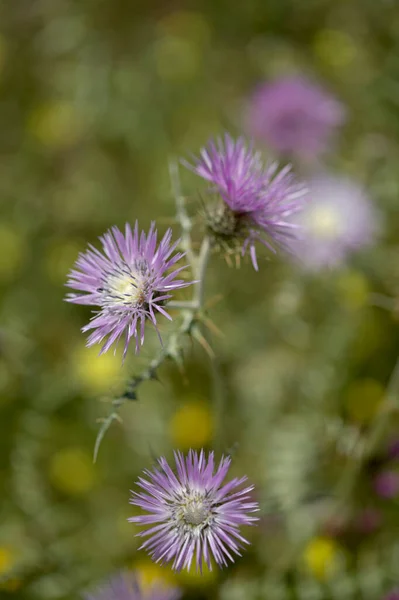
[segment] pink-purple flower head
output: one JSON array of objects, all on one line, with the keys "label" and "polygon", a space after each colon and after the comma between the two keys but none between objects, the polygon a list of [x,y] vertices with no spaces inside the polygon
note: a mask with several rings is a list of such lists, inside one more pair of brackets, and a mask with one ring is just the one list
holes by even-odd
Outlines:
[{"label": "pink-purple flower head", "polygon": [[124,358],[131,340],[135,340],[135,349],[137,353],[144,340],[145,321],[150,321],[157,330],[157,317],[159,313],[171,320],[163,305],[171,298],[173,291],[191,284],[175,277],[186,267],[174,268],[177,262],[183,257],[183,253],[174,253],[178,243],[171,244],[172,231],[168,230],[161,241],[157,245],[157,233],[153,222],[147,235],[142,230],[140,234],[137,221],[133,231],[127,223],[124,234],[115,226],[100,238],[103,248],[103,253],[90,245],[87,251],[79,255],[74,269],[70,272],[67,285],[80,292],[68,294],[66,300],[73,303],[98,306],[99,310],[88,325],[82,328],[84,332],[93,330],[88,339],[87,346],[104,342],[100,353],[105,352],[125,334]]},{"label": "pink-purple flower head", "polygon": [[372,242],[379,228],[380,220],[371,202],[359,184],[348,179],[330,176],[321,176],[309,181],[309,195],[310,199],[305,209],[294,221],[301,227],[301,239],[292,242],[292,254],[298,257],[303,267],[310,271],[315,271],[340,266],[350,253],[363,248]]},{"label": "pink-purple flower head", "polygon": [[287,240],[295,236],[296,227],[292,222],[291,217],[302,209],[306,195],[306,188],[297,182],[289,166],[279,171],[276,162],[265,168],[259,152],[241,138],[235,140],[226,134],[223,139],[212,140],[200,152],[200,156],[194,160],[194,164],[182,163],[211,184],[210,191],[217,194],[222,201],[206,208],[206,222],[208,230],[216,244],[235,251],[240,250],[243,255],[249,247],[253,266],[257,269],[255,242],[259,241],[275,252],[273,245],[286,245]]},{"label": "pink-purple flower head", "polygon": [[107,582],[101,585],[97,590],[84,596],[85,600],[179,600],[181,594],[180,589],[166,585],[161,582],[155,581],[150,588],[144,588],[140,581],[140,578],[133,573],[123,572],[116,575]]},{"label": "pink-purple flower head", "polygon": [[220,566],[226,566],[229,560],[234,563],[234,555],[241,555],[240,550],[248,542],[240,533],[240,525],[252,525],[258,519],[251,514],[259,510],[259,506],[250,495],[253,486],[241,487],[247,477],[233,479],[227,483],[223,483],[229,469],[231,461],[229,457],[221,459],[219,464],[215,465],[213,451],[207,457],[202,449],[200,453],[190,450],[187,456],[179,452],[175,453],[176,470],[174,472],[164,458],[158,459],[159,467],[151,471],[144,471],[147,479],[139,478],[138,485],[142,491],[132,493],[131,503],[143,509],[147,514],[130,518],[132,522],[151,526],[137,535],[147,538],[142,545],[156,562],[164,563],[172,561],[173,568],[178,571],[184,568],[189,569],[194,559],[197,569],[202,570],[203,562],[211,569],[211,558]]},{"label": "pink-purple flower head", "polygon": [[263,141],[276,151],[283,154],[300,156],[308,158],[315,158],[323,152],[328,146],[333,133],[345,120],[345,111],[344,106],[322,88],[304,77],[296,76],[278,78],[273,81],[260,85],[255,92],[249,103],[247,111],[247,127],[251,136]]}]

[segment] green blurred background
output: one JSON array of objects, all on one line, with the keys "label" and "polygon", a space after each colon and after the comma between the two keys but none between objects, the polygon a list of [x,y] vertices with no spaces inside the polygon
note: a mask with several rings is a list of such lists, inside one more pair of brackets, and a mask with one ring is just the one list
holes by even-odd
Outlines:
[{"label": "green blurred background", "polygon": [[[343,470],[356,461],[356,453],[376,420],[398,353],[399,229],[399,12],[396,0],[267,0],[182,2],[126,0],[4,0],[0,4],[0,293],[0,451],[0,598],[78,599],[80,590],[125,566],[138,569],[150,580],[154,575],[179,582],[188,597],[226,600],[304,598],[382,598],[399,580],[399,496],[384,500],[373,491],[372,478],[383,469],[398,472],[399,462],[387,459],[386,445],[399,434],[397,414],[391,420],[372,459],[362,465],[356,483],[338,516],[332,509]],[[348,109],[348,119],[334,152],[324,160],[327,167],[360,180],[384,216],[386,227],[377,245],[337,270],[307,277],[284,257],[262,257],[258,274],[247,261],[239,270],[227,267],[222,258],[213,257],[207,279],[207,299],[221,296],[208,311],[224,337],[211,336],[217,366],[197,344],[186,343],[184,377],[175,365],[162,366],[159,382],[144,383],[138,402],[128,402],[104,440],[95,466],[91,460],[99,418],[106,416],[129,374],[139,372],[158,349],[156,335],[149,331],[140,357],[130,356],[122,368],[120,355],[98,357],[98,348],[87,349],[80,328],[88,321],[89,310],[64,303],[66,275],[79,253],[109,227],[137,219],[145,230],[155,218],[161,231],[172,224],[175,210],[168,174],[169,157],[188,155],[223,130],[241,133],[245,100],[259,81],[294,72],[312,76],[326,85]],[[174,576],[167,568],[154,567],[137,548],[128,497],[137,474],[161,454],[170,455],[173,448],[212,447],[215,396],[224,405],[222,449],[234,451],[234,473],[249,474],[263,508],[261,525],[248,533],[254,545],[228,571]],[[192,175],[182,172],[184,192],[194,195],[199,184]]]}]

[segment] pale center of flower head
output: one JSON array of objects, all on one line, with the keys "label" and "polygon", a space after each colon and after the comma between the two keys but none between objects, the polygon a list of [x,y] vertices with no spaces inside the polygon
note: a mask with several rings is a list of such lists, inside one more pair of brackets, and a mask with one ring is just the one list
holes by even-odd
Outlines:
[{"label": "pale center of flower head", "polygon": [[306,224],[310,232],[319,239],[328,240],[333,240],[342,233],[343,224],[341,216],[338,210],[332,206],[324,205],[317,206],[313,206],[306,217]]},{"label": "pale center of flower head", "polygon": [[209,515],[209,507],[205,505],[203,501],[192,501],[187,503],[183,510],[183,517],[186,523],[193,525],[199,525],[204,522],[205,522]]},{"label": "pale center of flower head", "polygon": [[103,290],[105,303],[110,306],[129,306],[138,307],[143,305],[146,301],[148,286],[148,267],[146,261],[137,261],[133,268],[126,265],[119,266],[114,272],[108,275]]},{"label": "pale center of flower head", "polygon": [[205,492],[201,492],[193,490],[185,490],[182,494],[180,499],[174,511],[174,521],[177,528],[185,533],[195,536],[199,536],[203,530],[211,523],[213,517],[211,500],[206,496]]}]

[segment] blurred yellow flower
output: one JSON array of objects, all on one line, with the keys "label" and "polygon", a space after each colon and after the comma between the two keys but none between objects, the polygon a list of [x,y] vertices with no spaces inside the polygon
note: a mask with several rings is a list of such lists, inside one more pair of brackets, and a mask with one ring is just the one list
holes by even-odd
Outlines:
[{"label": "blurred yellow flower", "polygon": [[100,345],[87,348],[83,341],[74,351],[71,357],[72,363],[72,369],[75,377],[86,393],[97,395],[109,391],[110,387],[115,384],[120,380],[121,372],[121,357],[119,352],[115,355],[111,352],[106,353],[99,357]]},{"label": "blurred yellow flower", "polygon": [[312,573],[314,577],[320,580],[328,579],[336,570],[339,563],[339,559],[341,554],[339,545],[337,543],[334,539],[320,536],[312,539],[305,548],[303,557],[307,569]]},{"label": "blurred yellow flower", "polygon": [[145,590],[149,589],[154,582],[157,581],[161,583],[172,585],[176,584],[176,575],[169,566],[162,566],[153,562],[149,559],[143,558],[144,559],[135,560],[132,564],[132,568],[138,575],[142,585]]},{"label": "blurred yellow flower", "polygon": [[[11,571],[15,565],[17,561],[17,553],[11,548],[7,546],[0,546],[0,576],[5,575]],[[0,584],[0,589],[5,590],[12,592],[20,588],[22,584],[21,580],[15,577],[14,576]]]},{"label": "blurred yellow flower", "polygon": [[211,572],[205,564],[202,570],[202,574],[196,570],[195,564],[192,565],[189,571],[183,570],[177,574],[177,580],[180,585],[194,587],[206,586],[212,584],[217,580],[218,576],[218,572],[216,568],[213,568]]},{"label": "blurred yellow flower", "polygon": [[365,306],[368,301],[370,291],[368,281],[364,275],[360,272],[352,270],[348,270],[339,274],[336,283],[338,292],[342,303],[350,310],[356,310]]},{"label": "blurred yellow flower", "polygon": [[7,546],[0,546],[0,576],[8,572],[12,569],[16,562],[16,554],[14,550]]},{"label": "blurred yellow flower", "polygon": [[71,270],[77,258],[79,253],[82,249],[75,240],[57,242],[49,248],[45,257],[44,268],[50,280],[53,283],[57,285],[65,283],[68,272]]},{"label": "blurred yellow flower", "polygon": [[169,425],[170,436],[174,447],[184,450],[191,448],[200,448],[209,443],[212,437],[213,429],[213,421],[211,412],[209,407],[205,402],[198,400],[192,400],[183,404],[171,418]]},{"label": "blurred yellow flower", "polygon": [[3,223],[0,226],[0,282],[6,282],[12,279],[23,262],[25,251],[25,242],[20,232],[14,228]]},{"label": "blurred yellow flower", "polygon": [[385,391],[383,386],[378,381],[368,378],[369,379],[358,380],[353,382],[348,389],[346,395],[346,407],[350,417],[359,422],[365,424],[371,421],[376,414],[383,399]]},{"label": "blurred yellow flower", "polygon": [[38,107],[31,113],[28,123],[28,129],[32,135],[38,139],[44,145],[56,149],[63,149],[73,144],[78,140],[82,133],[82,123],[73,104],[61,101],[59,102],[53,101]]},{"label": "blurred yellow flower", "polygon": [[314,50],[319,59],[326,64],[332,67],[337,68],[347,67],[351,65],[357,57],[359,51],[354,39],[345,32],[338,30],[332,30],[322,29],[316,36],[314,42]]},{"label": "blurred yellow flower", "polygon": [[93,464],[92,456],[80,448],[70,447],[61,450],[53,455],[50,461],[49,468],[49,473],[50,479],[55,488],[64,493],[72,495],[81,495],[87,493],[94,485],[96,476],[95,467]]}]

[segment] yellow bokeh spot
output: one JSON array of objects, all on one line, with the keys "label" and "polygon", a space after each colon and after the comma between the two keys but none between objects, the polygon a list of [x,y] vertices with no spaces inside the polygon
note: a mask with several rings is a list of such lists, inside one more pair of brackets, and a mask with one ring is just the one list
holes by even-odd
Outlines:
[{"label": "yellow bokeh spot", "polygon": [[144,590],[150,590],[153,584],[156,582],[167,585],[176,585],[176,575],[170,567],[157,564],[148,559],[141,559],[133,562],[132,567],[135,572],[138,576],[141,584]]},{"label": "yellow bokeh spot", "polygon": [[65,102],[53,102],[38,107],[31,113],[28,124],[28,129],[42,144],[51,148],[62,149],[74,144],[80,137],[82,133],[82,123],[73,104]]},{"label": "yellow bokeh spot", "polygon": [[66,448],[54,454],[50,460],[49,469],[49,473],[50,479],[55,488],[64,493],[72,495],[81,495],[86,493],[94,486],[96,474],[91,455],[85,451],[79,448]]},{"label": "yellow bokeh spot", "polygon": [[121,372],[121,358],[120,353],[114,354],[112,350],[100,356],[99,357],[100,345],[93,346],[88,348],[82,344],[77,347],[72,356],[72,368],[76,379],[80,384],[86,393],[97,395],[109,391],[109,388],[120,380]]},{"label": "yellow bokeh spot", "polygon": [[16,555],[13,549],[9,547],[4,546],[0,546],[0,576],[8,572],[12,569],[15,564],[16,560]]},{"label": "yellow bokeh spot", "polygon": [[73,266],[76,259],[77,259],[79,252],[83,249],[74,241],[66,241],[64,242],[58,242],[49,248],[45,258],[44,267],[49,279],[55,284],[65,283],[66,276]]},{"label": "yellow bokeh spot", "polygon": [[352,310],[356,310],[365,306],[368,302],[370,290],[368,281],[362,273],[352,270],[350,271],[345,271],[338,276],[336,284],[341,301],[346,307]]},{"label": "yellow bokeh spot", "polygon": [[193,77],[196,73],[199,67],[201,56],[199,47],[191,40],[173,36],[167,35],[157,41],[154,48],[156,65],[159,76],[163,79],[169,81],[184,81]]},{"label": "yellow bokeh spot", "polygon": [[211,412],[208,405],[204,402],[195,400],[186,403],[181,406],[173,416],[170,421],[169,427],[171,439],[174,446],[182,450],[193,448],[200,448],[204,446],[211,440],[213,432],[213,421]]},{"label": "yellow bokeh spot", "polygon": [[333,539],[326,537],[316,537],[311,540],[306,547],[303,556],[306,567],[312,573],[315,578],[322,580],[327,579],[334,574],[338,565],[338,561],[340,554],[340,550],[338,545]]},{"label": "yellow bokeh spot", "polygon": [[362,380],[356,381],[348,388],[346,396],[346,405],[349,416],[356,421],[365,424],[373,420],[378,410],[385,393],[384,388],[378,381],[371,379],[366,379]]},{"label": "yellow bokeh spot", "polygon": [[20,232],[4,224],[0,224],[0,282],[6,282],[12,279],[22,263],[25,255],[25,242]]},{"label": "yellow bokeh spot", "polygon": [[189,570],[184,569],[177,575],[177,579],[180,585],[187,586],[192,586],[196,587],[201,586],[206,586],[212,584],[216,581],[218,576],[218,572],[214,565],[211,571],[206,565],[203,565],[202,572],[197,571],[195,564],[192,564]]},{"label": "yellow bokeh spot", "polygon": [[358,53],[358,49],[353,38],[343,31],[335,30],[321,30],[316,36],[314,42],[314,51],[321,61],[334,68],[338,68],[347,67],[351,65],[357,57]]}]

